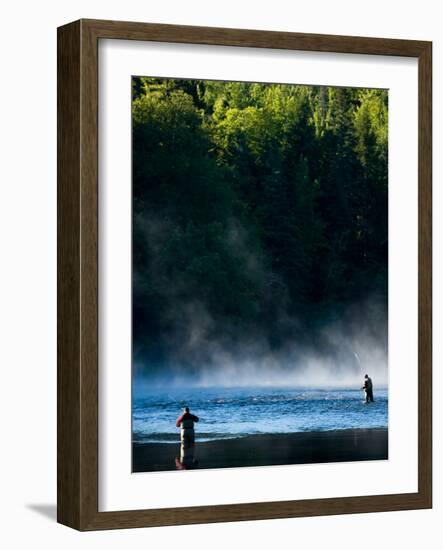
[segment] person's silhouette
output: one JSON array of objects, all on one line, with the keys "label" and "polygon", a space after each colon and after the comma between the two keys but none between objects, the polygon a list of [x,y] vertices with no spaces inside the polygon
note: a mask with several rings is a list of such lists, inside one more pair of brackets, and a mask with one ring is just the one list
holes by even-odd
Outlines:
[{"label": "person's silhouette", "polygon": [[200,421],[198,417],[190,413],[189,407],[185,407],[182,415],[177,419],[176,423],[176,427],[181,428],[181,441],[182,445],[188,446],[192,446],[195,442],[195,438],[194,423]]},{"label": "person's silhouette", "polygon": [[369,374],[365,374],[365,378],[363,387],[360,389],[364,389],[366,398],[366,403],[374,402],[373,393],[373,386],[372,379],[367,375]]}]

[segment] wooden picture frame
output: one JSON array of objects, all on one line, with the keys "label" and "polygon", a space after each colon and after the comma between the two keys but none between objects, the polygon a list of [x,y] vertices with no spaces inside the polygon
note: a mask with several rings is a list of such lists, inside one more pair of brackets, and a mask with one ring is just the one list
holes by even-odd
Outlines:
[{"label": "wooden picture frame", "polygon": [[[80,530],[91,530],[310,516],[428,508],[432,507],[432,383],[431,360],[432,283],[431,216],[432,121],[431,98],[432,43],[421,41],[322,35],[91,20],[80,20],[58,28],[58,522]],[[418,58],[419,113],[418,128],[419,257],[418,452],[418,491],[413,493],[287,501],[109,512],[98,512],[98,184],[98,43],[99,39],[116,39],[211,45],[409,57]]]}]

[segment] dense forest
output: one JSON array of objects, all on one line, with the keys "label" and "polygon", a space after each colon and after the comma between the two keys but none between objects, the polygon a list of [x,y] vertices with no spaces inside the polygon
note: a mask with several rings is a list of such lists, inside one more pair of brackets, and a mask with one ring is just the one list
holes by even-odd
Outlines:
[{"label": "dense forest", "polygon": [[289,341],[311,346],[325,324],[340,320],[354,304],[365,304],[378,305],[376,324],[385,328],[387,309],[388,195],[388,94],[385,90],[146,78],[132,78],[133,163],[133,333],[134,359],[150,370],[162,369],[165,365],[196,370],[201,362],[212,363],[214,351],[247,349],[249,344],[261,338],[269,350],[281,350]]}]

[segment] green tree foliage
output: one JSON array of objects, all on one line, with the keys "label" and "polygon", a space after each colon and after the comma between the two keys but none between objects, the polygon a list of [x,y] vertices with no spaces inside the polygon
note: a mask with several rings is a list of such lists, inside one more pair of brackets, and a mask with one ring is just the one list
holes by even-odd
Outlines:
[{"label": "green tree foliage", "polygon": [[211,319],[248,334],[248,330],[270,331],[276,318],[284,314],[308,321],[330,314],[375,292],[387,298],[387,91],[246,83],[173,80],[133,77],[133,194],[134,338],[143,341],[148,333],[153,339],[171,330],[190,305],[201,304]]}]

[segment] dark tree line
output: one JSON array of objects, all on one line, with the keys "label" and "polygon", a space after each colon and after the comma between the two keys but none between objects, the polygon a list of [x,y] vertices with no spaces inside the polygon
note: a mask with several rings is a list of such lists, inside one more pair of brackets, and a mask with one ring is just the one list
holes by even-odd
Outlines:
[{"label": "dark tree line", "polygon": [[[303,332],[341,314],[348,305],[375,296],[386,304],[387,292],[388,94],[379,90],[140,78],[133,78],[133,319],[134,349],[160,362],[169,358],[169,341],[194,317],[199,316],[209,338],[220,338],[225,330],[245,339],[260,332],[276,347],[297,330]],[[298,320],[285,325],[284,319]]]}]

